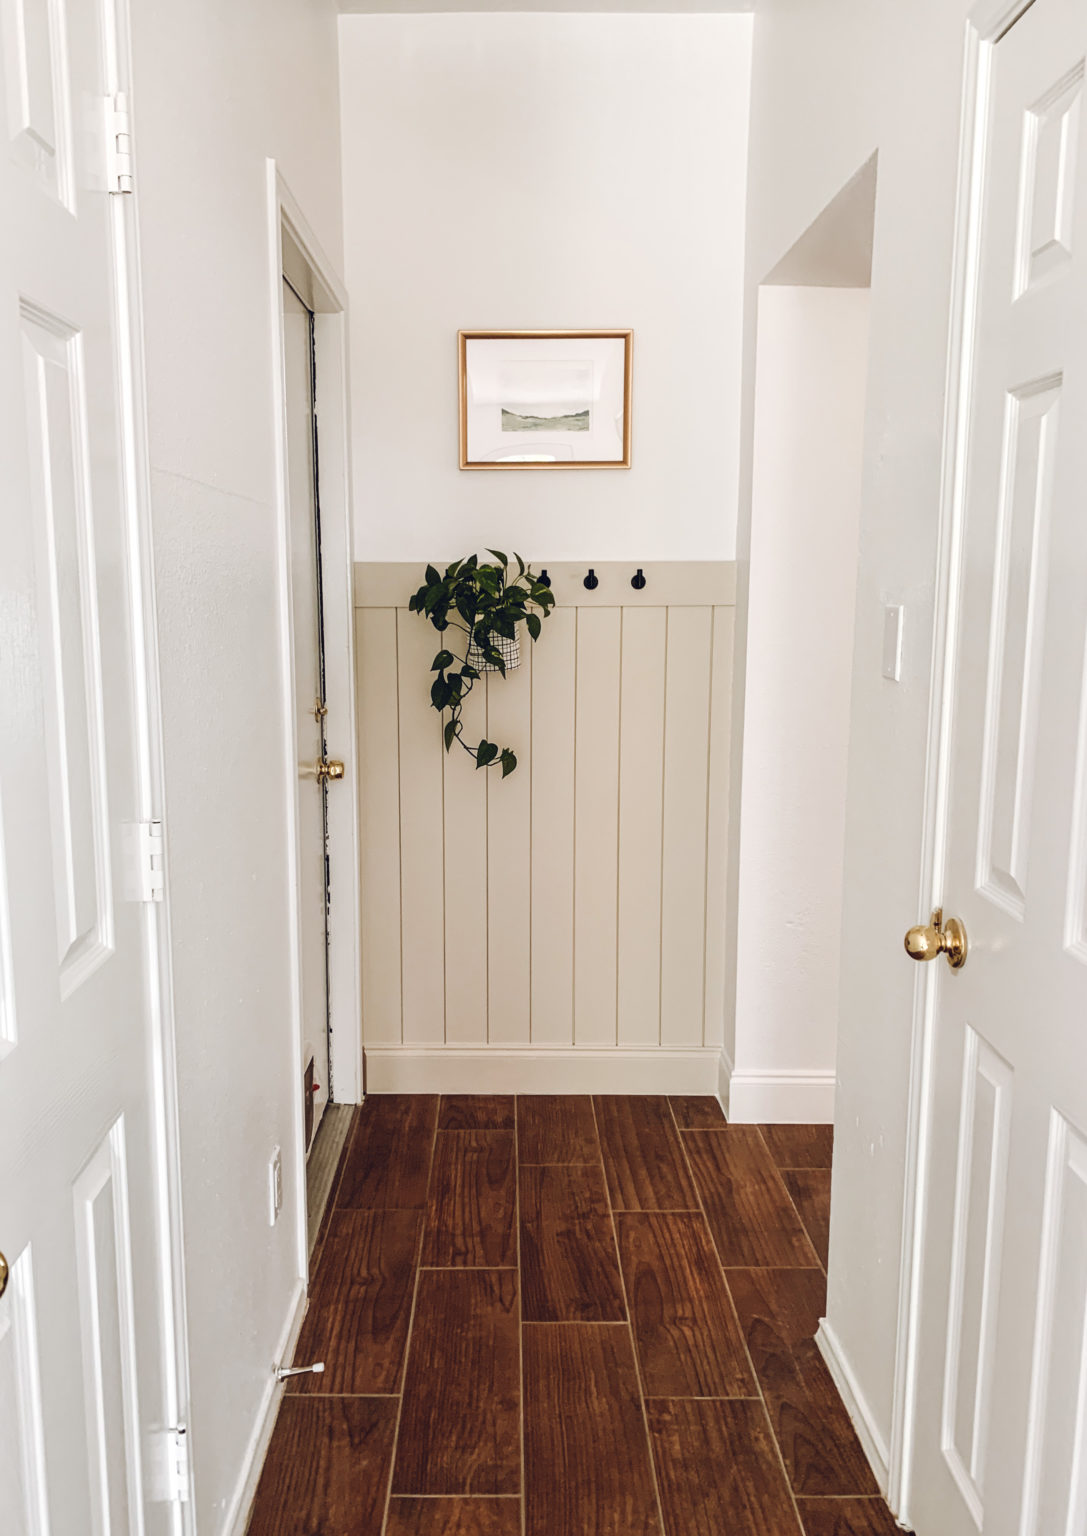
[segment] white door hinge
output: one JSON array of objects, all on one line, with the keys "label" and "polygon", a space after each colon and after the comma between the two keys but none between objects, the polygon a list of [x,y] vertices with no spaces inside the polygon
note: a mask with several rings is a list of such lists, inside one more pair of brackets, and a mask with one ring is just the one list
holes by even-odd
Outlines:
[{"label": "white door hinge", "polygon": [[191,1477],[190,1456],[187,1426],[181,1425],[173,1428],[169,1431],[169,1471],[171,1487],[171,1497],[175,1502],[188,1503],[190,1497]]},{"label": "white door hinge", "polygon": [[136,828],[137,840],[138,900],[151,902],[162,901],[164,896],[164,847],[163,824],[161,820],[154,820],[139,823]]},{"label": "white door hinge", "polygon": [[128,194],[134,191],[131,122],[126,93],[119,92],[107,99],[106,107],[107,129],[107,186],[110,194]]}]

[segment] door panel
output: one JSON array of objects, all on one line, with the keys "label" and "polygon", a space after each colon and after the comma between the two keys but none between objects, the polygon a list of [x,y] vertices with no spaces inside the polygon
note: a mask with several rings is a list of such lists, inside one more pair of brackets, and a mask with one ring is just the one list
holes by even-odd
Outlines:
[{"label": "door panel", "polygon": [[299,761],[300,908],[302,959],[303,1049],[299,1080],[308,1061],[313,1058],[312,1130],[315,1134],[329,1097],[327,903],[327,786],[316,777],[315,767],[326,755],[326,728],[315,436],[312,315],[285,279],[283,283],[284,346],[296,724]]},{"label": "door panel", "polygon": [[0,255],[0,924],[0,1245],[12,1268],[0,1309],[0,1527],[31,1536],[156,1536],[174,1524],[158,1469],[171,1405],[167,1359],[175,1347],[164,1297],[163,1209],[154,1105],[155,1024],[150,975],[155,929],[146,906],[128,899],[124,870],[131,826],[141,817],[139,696],[142,661],[130,597],[140,572],[120,460],[125,435],[118,390],[124,362],[117,332],[114,227],[105,175],[107,103],[116,87],[116,19],[91,0],[0,0],[0,201],[6,212]]},{"label": "door panel", "polygon": [[1082,99],[1087,13],[1080,0],[1037,0],[988,53],[987,112],[979,127],[980,215],[967,457],[959,466],[963,493],[961,583],[951,602],[959,634],[953,686],[949,813],[944,897],[947,913],[964,920],[970,946],[965,968],[954,974],[937,961],[915,1441],[909,1514],[920,1536],[1079,1536],[1087,1527],[1084,1318],[1087,1313],[1087,1036],[1087,975],[1082,962],[1084,841],[1084,657],[1087,638],[1087,525],[1082,490],[1087,481],[1087,195]]}]

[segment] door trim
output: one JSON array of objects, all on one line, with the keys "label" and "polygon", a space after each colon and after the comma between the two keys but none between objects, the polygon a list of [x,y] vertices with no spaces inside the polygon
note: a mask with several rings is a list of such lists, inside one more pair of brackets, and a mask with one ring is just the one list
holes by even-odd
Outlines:
[{"label": "door trim", "polygon": [[[353,547],[351,510],[347,357],[347,296],[340,277],[321,247],[273,158],[266,161],[269,214],[269,296],[274,390],[275,479],[279,556],[281,698],[284,722],[288,900],[292,933],[292,1083],[301,1083],[303,1035],[301,946],[302,932],[299,901],[300,839],[297,732],[294,711],[294,653],[285,387],[285,347],[281,299],[285,253],[295,268],[301,262],[315,319],[315,346],[317,351],[316,404],[321,433],[321,507],[324,590],[326,689],[330,715],[339,725],[329,748],[345,762],[345,773],[340,792],[330,795],[328,828],[331,883],[329,930],[329,1012],[331,1024],[330,1068],[337,1102],[359,1103],[363,1084],[360,1016],[358,806],[354,664]],[[296,1092],[292,1160],[296,1189],[298,1274],[308,1277],[304,1129],[301,1093]]]},{"label": "door trim", "polygon": [[[966,20],[948,349],[942,441],[934,615],[921,838],[921,868],[917,912],[924,913],[943,903],[948,840],[952,718],[957,663],[965,504],[965,469],[974,363],[986,130],[990,110],[993,52],[999,41],[1032,4],[1034,0],[980,0]],[[933,1108],[933,1050],[938,980],[934,967],[915,967],[907,1119],[907,1142],[888,1491],[889,1505],[903,1523],[910,1526],[911,1481],[915,1451],[923,1251],[928,1214],[926,1200]]]},{"label": "door trim", "polygon": [[[156,1240],[160,1290],[165,1427],[190,1425],[191,1396],[185,1270],[180,1131],[170,909],[169,848],[155,575],[143,301],[137,194],[109,196],[109,216],[113,248],[118,380],[121,432],[121,480],[127,530],[126,583],[131,609],[136,761],[137,817],[142,821],[163,821],[167,877],[162,900],[144,903],[144,933],[152,1055],[152,1079],[149,1091],[160,1214]],[[138,84],[133,81],[130,7],[127,0],[113,0],[107,7],[105,66],[110,92],[126,92],[132,113],[133,143],[138,144]],[[172,1507],[175,1536],[196,1536],[191,1459],[186,1495]]]}]

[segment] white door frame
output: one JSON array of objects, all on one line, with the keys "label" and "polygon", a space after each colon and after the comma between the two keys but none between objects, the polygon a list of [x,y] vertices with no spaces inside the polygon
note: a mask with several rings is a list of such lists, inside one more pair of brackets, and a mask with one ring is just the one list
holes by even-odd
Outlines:
[{"label": "white door frame", "polygon": [[[344,781],[328,795],[328,830],[332,893],[329,929],[329,1009],[331,1025],[331,1073],[337,1102],[359,1103],[363,1090],[359,952],[359,852],[354,645],[353,565],[347,367],[347,295],[340,278],[322,249],[274,160],[267,160],[269,216],[269,310],[272,341],[281,632],[281,676],[285,742],[285,806],[287,822],[289,901],[292,933],[292,1083],[296,1083],[294,1158],[299,1189],[305,1190],[305,1153],[301,1082],[303,1038],[301,943],[302,917],[299,904],[300,828],[297,732],[294,693],[294,630],[292,597],[282,285],[285,259],[304,268],[306,295],[315,316],[316,407],[320,428],[320,484],[324,597],[326,693],[333,733],[328,748],[345,761]],[[299,1274],[309,1273],[305,1200],[299,1201]]]},{"label": "white door frame", "polygon": [[[153,527],[141,273],[136,206],[135,197],[121,194],[109,198],[114,257],[119,402],[122,437],[121,469],[128,542],[127,579],[133,638],[137,813],[140,822],[162,821],[168,870],[169,833],[164,820],[166,794],[153,545]],[[169,889],[166,877],[162,900],[144,903],[144,938],[147,963],[153,1076],[150,1086],[156,1181],[160,1197],[160,1226],[155,1236],[160,1282],[163,1375],[168,1426],[189,1429],[190,1391],[178,1090]],[[133,80],[130,8],[126,0],[113,0],[107,14],[106,68],[111,92],[124,92],[133,111]],[[190,1456],[188,1460],[188,1487],[172,1512],[177,1536],[196,1536]]]},{"label": "white door frame", "polygon": [[[948,355],[946,374],[933,635],[922,824],[921,876],[917,910],[908,921],[925,921],[931,909],[943,905],[948,843],[951,752],[965,512],[965,476],[978,294],[986,129],[990,108],[994,46],[1034,0],[979,0],[966,21]],[[888,1493],[891,1510],[909,1526],[912,1465],[915,1448],[921,1293],[934,1084],[933,1053],[938,978],[935,967],[915,967],[901,1260]]]}]

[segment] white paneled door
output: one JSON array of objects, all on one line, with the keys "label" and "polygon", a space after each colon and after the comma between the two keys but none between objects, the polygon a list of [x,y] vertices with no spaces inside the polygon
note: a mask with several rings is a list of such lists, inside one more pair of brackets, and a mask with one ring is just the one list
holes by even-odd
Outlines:
[{"label": "white paneled door", "polygon": [[0,1305],[0,1527],[6,1536],[150,1536],[176,1529],[169,1408],[171,1347],[161,1235],[167,1227],[160,1195],[151,970],[154,927],[140,888],[142,656],[138,614],[138,523],[125,490],[119,285],[106,152],[115,87],[115,20],[94,0],[1,0],[0,132],[0,806],[0,1244],[9,1272]]},{"label": "white paneled door", "polygon": [[308,1151],[329,1098],[328,881],[328,828],[326,734],[327,720],[314,388],[314,348],[313,315],[285,278],[282,285],[291,569],[291,586],[296,734],[298,748],[299,868],[302,1004],[302,1072],[312,1060],[313,1070],[304,1083]]},{"label": "white paneled door", "polygon": [[920,1536],[1084,1536],[1087,1531],[1087,666],[1087,113],[1084,109],[1087,9],[1082,0],[1035,0],[1006,32],[1007,7],[978,51],[974,176],[974,261],[967,277],[967,357],[959,471],[962,513],[959,573],[950,608],[959,639],[950,698],[948,833],[943,891],[947,914],[964,921],[969,946],[965,967],[953,973],[937,958],[917,1399],[909,1516]]}]

